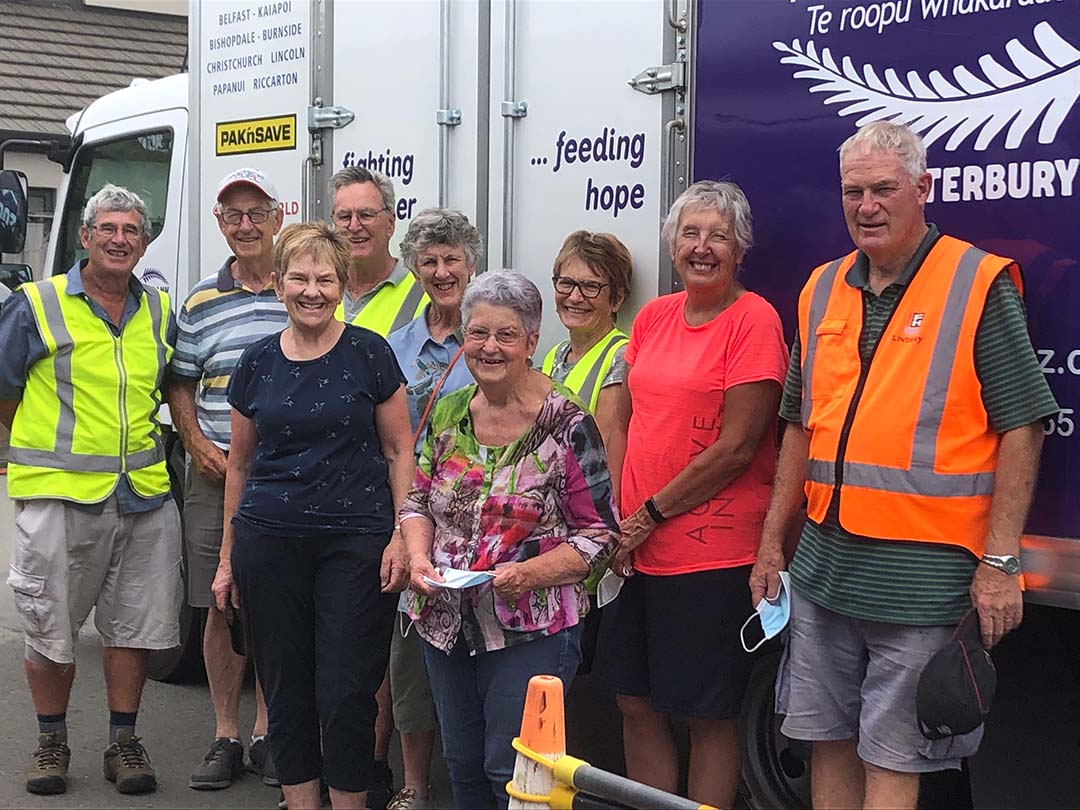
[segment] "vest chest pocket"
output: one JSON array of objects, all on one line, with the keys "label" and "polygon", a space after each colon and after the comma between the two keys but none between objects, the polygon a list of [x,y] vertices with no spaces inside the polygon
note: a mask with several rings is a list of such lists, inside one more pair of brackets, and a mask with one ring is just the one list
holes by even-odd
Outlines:
[{"label": "vest chest pocket", "polygon": [[857,339],[853,332],[855,325],[843,318],[826,318],[816,328],[812,369],[810,369],[810,401],[828,401],[843,396],[849,389],[857,377],[858,361]]}]

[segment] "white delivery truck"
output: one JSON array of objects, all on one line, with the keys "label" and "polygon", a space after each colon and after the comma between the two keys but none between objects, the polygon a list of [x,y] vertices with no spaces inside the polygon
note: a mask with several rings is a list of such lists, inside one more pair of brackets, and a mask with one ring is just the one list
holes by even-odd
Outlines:
[{"label": "white delivery truck", "polygon": [[[78,218],[86,198],[108,180],[133,188],[149,202],[155,237],[136,272],[181,300],[192,283],[219,266],[226,249],[211,213],[217,183],[228,171],[250,164],[268,172],[281,193],[286,222],[328,215],[327,180],[340,166],[365,165],[394,179],[398,239],[418,210],[439,204],[463,209],[487,238],[486,268],[514,267],[545,288],[562,238],[578,228],[615,233],[635,257],[633,290],[624,329],[641,303],[676,288],[658,226],[671,201],[695,178],[731,178],[744,188],[754,210],[756,246],[746,259],[743,282],[772,301],[792,334],[797,294],[812,266],[851,249],[840,211],[836,148],[860,124],[880,118],[908,122],[926,138],[935,188],[927,213],[942,229],[1022,262],[1033,340],[1063,411],[1047,423],[1043,468],[1024,546],[1028,607],[1025,625],[996,651],[1002,685],[983,749],[972,765],[976,803],[995,806],[1067,804],[1076,740],[1056,691],[1077,681],[1080,503],[1073,494],[1080,454],[1074,411],[1080,391],[1080,321],[1073,312],[1080,270],[1080,232],[1075,225],[1080,142],[1080,2],[1074,0],[332,0],[193,0],[190,11],[189,74],[134,85],[100,99],[69,119],[72,136],[45,275],[65,272],[79,257]],[[761,660],[745,709],[745,791],[755,806],[800,806],[808,797],[808,750],[781,737],[771,707],[776,647]],[[1020,779],[995,780],[992,793],[980,789],[985,777],[1009,771],[1025,728],[1050,737],[1063,726],[1073,748],[1048,746]],[[186,649],[154,661],[158,678],[178,677],[198,664],[198,617],[191,615]],[[563,331],[548,312],[542,342],[549,346]]]}]

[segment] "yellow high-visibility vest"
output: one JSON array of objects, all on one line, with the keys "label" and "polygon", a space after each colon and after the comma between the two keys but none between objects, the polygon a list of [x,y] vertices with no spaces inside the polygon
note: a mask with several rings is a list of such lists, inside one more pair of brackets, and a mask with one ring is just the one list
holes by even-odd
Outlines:
[{"label": "yellow high-visibility vest", "polygon": [[[602,382],[609,372],[618,349],[628,343],[628,337],[617,328],[613,328],[607,335],[595,344],[573,367],[563,384],[577,395],[588,406],[590,413],[595,413]],[[551,376],[557,354],[569,341],[563,341],[551,349],[544,358],[542,369],[544,374]]]},{"label": "yellow high-visibility vest", "polygon": [[[398,284],[384,284],[374,296],[351,321],[352,325],[366,328],[379,334],[384,337],[419,316],[430,300],[412,273],[408,273]],[[344,302],[338,304],[335,314],[338,320],[345,321]]]},{"label": "yellow high-visibility vest", "polygon": [[138,309],[117,337],[80,296],[66,294],[67,276],[55,276],[44,281],[23,285],[49,356],[32,365],[12,427],[8,482],[8,496],[18,499],[53,498],[90,504],[104,500],[115,490],[121,475],[126,475],[135,493],[146,498],[166,493],[170,486],[157,412],[161,403],[161,382],[173,350],[166,342],[170,301],[167,293],[145,286]]}]

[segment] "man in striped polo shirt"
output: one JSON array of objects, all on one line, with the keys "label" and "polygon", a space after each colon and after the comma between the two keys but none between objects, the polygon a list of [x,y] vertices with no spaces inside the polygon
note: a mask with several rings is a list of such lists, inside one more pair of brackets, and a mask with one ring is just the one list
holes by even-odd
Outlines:
[{"label": "man in striped polo shirt", "polygon": [[790,632],[777,682],[777,705],[787,737],[811,741],[813,807],[916,807],[921,774],[956,768],[978,748],[983,728],[938,740],[923,736],[916,720],[916,684],[926,661],[949,641],[958,624],[974,607],[983,644],[989,649],[1022,621],[1019,541],[1031,500],[1043,436],[1041,421],[1058,410],[1029,340],[1017,264],[946,235],[925,221],[924,208],[932,186],[923,141],[905,126],[875,121],[852,136],[839,150],[844,217],[856,251],[814,270],[799,300],[799,322],[779,414],[787,422],[772,498],[750,584],[753,601],[777,595],[785,536],[806,501],[807,519],[790,566]]},{"label": "man in striped polo shirt", "polygon": [[[219,187],[214,215],[231,253],[218,270],[200,281],[191,290],[179,314],[177,346],[171,365],[173,380],[169,393],[170,411],[189,457],[185,486],[184,533],[188,570],[187,595],[190,606],[208,609],[202,645],[215,716],[215,741],[188,783],[194,789],[212,790],[228,787],[244,770],[244,747],[238,736],[238,708],[246,660],[233,652],[226,616],[216,608],[210,587],[218,569],[223,520],[226,455],[230,446],[230,408],[226,396],[231,375],[241,353],[251,342],[284,329],[288,317],[271,284],[273,241],[283,222],[276,191],[265,174],[253,169],[239,169],[224,177]],[[257,683],[257,712],[249,754],[252,766],[268,784],[277,784],[266,738],[267,718],[264,697]]]}]

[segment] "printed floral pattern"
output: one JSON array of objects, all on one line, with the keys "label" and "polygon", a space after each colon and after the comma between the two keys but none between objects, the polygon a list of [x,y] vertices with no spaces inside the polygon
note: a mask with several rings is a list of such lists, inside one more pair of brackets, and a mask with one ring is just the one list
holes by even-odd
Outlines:
[{"label": "printed floral pattern", "polygon": [[[432,560],[437,569],[493,570],[499,565],[529,559],[568,542],[590,566],[605,558],[618,537],[618,515],[613,499],[604,448],[594,420],[572,400],[572,393],[556,384],[542,407],[533,428],[506,447],[484,447],[476,440],[468,407],[478,387],[470,385],[442,399],[435,408],[418,463],[412,489],[401,510],[401,519],[420,515],[435,526]],[[472,654],[496,650],[558,632],[579,622],[589,608],[583,583],[533,590],[512,605],[495,594],[490,583],[461,591],[442,590],[434,600],[410,593],[410,613],[423,639],[449,653],[462,631]]]}]

